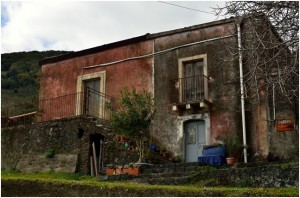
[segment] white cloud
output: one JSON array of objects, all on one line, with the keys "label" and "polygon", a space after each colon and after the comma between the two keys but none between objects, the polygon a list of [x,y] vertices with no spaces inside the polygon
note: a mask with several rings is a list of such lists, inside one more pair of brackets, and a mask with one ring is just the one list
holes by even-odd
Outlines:
[{"label": "white cloud", "polygon": [[[155,1],[145,2],[119,2],[95,1],[91,2],[71,1],[36,1],[32,2],[26,1],[24,2],[2,2],[1,10],[5,12],[6,17],[8,21],[4,27],[1,27],[1,43],[2,53],[19,51],[44,50],[79,50],[101,45],[149,33],[153,33],[175,29],[203,23],[215,20],[216,16],[177,7]],[[216,3],[221,4],[224,2],[198,2],[174,2],[177,4],[200,10],[211,11],[210,7],[216,7]]]}]

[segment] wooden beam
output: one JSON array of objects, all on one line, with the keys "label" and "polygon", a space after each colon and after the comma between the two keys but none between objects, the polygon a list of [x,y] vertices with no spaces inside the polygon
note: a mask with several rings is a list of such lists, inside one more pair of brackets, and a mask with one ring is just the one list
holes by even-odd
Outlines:
[{"label": "wooden beam", "polygon": [[95,147],[95,143],[93,141],[92,146],[93,158],[93,162],[95,170],[95,175],[98,176],[97,166],[96,153]]},{"label": "wooden beam", "polygon": [[32,115],[37,114],[37,111],[33,112],[28,113],[15,116],[9,117],[9,119],[14,119],[28,116]]}]

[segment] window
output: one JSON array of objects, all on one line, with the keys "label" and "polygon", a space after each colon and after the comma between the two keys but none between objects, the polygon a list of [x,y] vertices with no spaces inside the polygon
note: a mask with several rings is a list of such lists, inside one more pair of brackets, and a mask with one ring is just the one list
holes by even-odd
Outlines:
[{"label": "window", "polygon": [[208,94],[207,91],[207,65],[206,54],[202,54],[204,55],[199,55],[185,58],[179,59],[179,92],[179,96],[180,102],[193,101],[198,101],[203,99],[207,99]]},{"label": "window", "polygon": [[183,82],[183,97],[185,101],[190,101],[199,100],[203,98],[204,96],[203,67],[203,59],[202,59],[190,62],[184,62],[183,64],[184,76],[182,84]]}]

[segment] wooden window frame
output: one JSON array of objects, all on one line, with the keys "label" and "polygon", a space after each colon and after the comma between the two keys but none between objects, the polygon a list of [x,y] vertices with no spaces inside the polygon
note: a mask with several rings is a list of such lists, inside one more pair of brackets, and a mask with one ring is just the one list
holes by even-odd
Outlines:
[{"label": "wooden window frame", "polygon": [[[184,78],[184,65],[187,63],[196,61],[201,60],[203,60],[203,75],[207,77],[207,54],[199,54],[201,55],[197,55],[183,58],[178,59],[178,69],[179,79]],[[204,98],[207,99],[208,97],[208,85],[207,81],[204,81]],[[182,90],[179,90],[179,101],[181,102],[183,101],[182,94]]]}]

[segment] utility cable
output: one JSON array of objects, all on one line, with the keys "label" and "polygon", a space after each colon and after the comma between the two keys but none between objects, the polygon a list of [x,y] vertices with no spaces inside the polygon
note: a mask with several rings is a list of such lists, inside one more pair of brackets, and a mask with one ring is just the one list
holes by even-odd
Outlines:
[{"label": "utility cable", "polygon": [[120,63],[127,61],[129,61],[139,59],[146,58],[150,57],[155,56],[166,53],[170,51],[176,50],[180,48],[187,47],[202,43],[218,40],[228,38],[235,36],[235,34],[230,35],[224,36],[208,39],[199,41],[191,43],[185,44],[178,46],[170,48],[160,51],[148,54],[132,57],[127,58],[111,62],[96,65],[86,66],[85,65],[84,69],[88,69],[92,68],[99,67],[107,66]]},{"label": "utility cable", "polygon": [[208,13],[206,14],[211,14],[215,15],[215,14],[211,12],[203,11],[191,8],[179,5],[167,2],[163,1],[158,1],[158,2],[167,4],[179,7],[186,9],[195,11],[199,12]]}]

